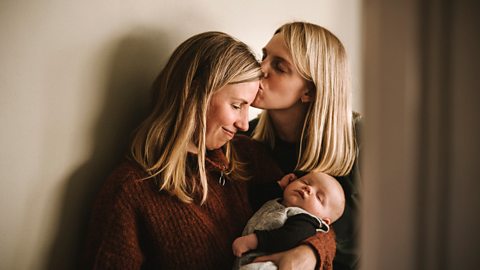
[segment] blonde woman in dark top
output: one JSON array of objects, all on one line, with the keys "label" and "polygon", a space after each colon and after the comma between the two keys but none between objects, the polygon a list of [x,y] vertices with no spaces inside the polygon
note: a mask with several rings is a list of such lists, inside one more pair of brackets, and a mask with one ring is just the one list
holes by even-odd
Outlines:
[{"label": "blonde woman in dark top", "polygon": [[254,139],[268,146],[270,153],[285,174],[298,170],[305,171],[320,171],[336,177],[344,189],[346,200],[345,214],[333,225],[336,236],[337,249],[333,269],[357,269],[359,259],[356,242],[358,229],[356,223],[359,196],[357,188],[359,177],[357,161],[359,150],[357,139],[359,115],[352,111],[350,86],[347,55],[344,47],[341,42],[333,33],[321,26],[304,22],[292,22],[280,27],[263,49],[263,56],[261,66],[264,76],[261,81],[259,92],[252,106],[265,109],[256,120],[251,121],[249,133]]}]

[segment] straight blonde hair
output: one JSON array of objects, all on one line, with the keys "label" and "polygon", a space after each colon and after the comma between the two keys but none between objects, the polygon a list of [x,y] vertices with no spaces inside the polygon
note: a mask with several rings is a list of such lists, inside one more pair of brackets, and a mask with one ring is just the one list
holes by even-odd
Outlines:
[{"label": "straight blonde hair", "polygon": [[[344,176],[351,171],[358,151],[355,140],[354,127],[352,120],[350,83],[347,57],[345,49],[339,39],[328,30],[320,26],[303,22],[286,23],[278,29],[275,34],[282,33],[293,60],[294,65],[300,74],[314,89],[314,99],[310,103],[305,117],[301,134],[296,170],[309,171],[320,171],[335,176]],[[260,114],[258,124],[253,134],[254,139],[268,143],[273,149],[275,142],[275,130],[266,110]]]},{"label": "straight blonde hair", "polygon": [[[134,160],[146,171],[150,178],[156,179],[159,189],[169,192],[183,202],[189,203],[193,201],[194,194],[200,191],[202,204],[207,199],[208,187],[205,168],[206,150],[205,144],[207,111],[212,95],[225,85],[257,80],[261,77],[260,65],[247,45],[224,33],[218,32],[206,32],[194,36],[186,40],[175,50],[164,68],[155,81],[153,86],[154,96],[154,106],[151,113],[140,126],[136,132],[131,147],[131,154]],[[239,179],[246,179],[247,177],[238,162],[233,147],[228,143],[223,147],[229,164],[228,173],[230,178]],[[191,142],[198,148],[198,168],[189,168],[187,163],[188,147]],[[198,171],[198,181],[194,180]]]}]

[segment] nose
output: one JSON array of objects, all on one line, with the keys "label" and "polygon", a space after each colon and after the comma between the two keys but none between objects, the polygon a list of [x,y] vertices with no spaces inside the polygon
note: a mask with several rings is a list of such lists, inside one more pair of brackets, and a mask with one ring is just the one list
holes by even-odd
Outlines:
[{"label": "nose", "polygon": [[235,127],[239,130],[244,131],[248,131],[249,125],[249,121],[248,117],[249,115],[248,110],[248,106],[241,114],[235,123]]},{"label": "nose", "polygon": [[305,185],[304,187],[303,185],[303,190],[308,194],[312,193],[311,192],[311,187],[309,185]]}]

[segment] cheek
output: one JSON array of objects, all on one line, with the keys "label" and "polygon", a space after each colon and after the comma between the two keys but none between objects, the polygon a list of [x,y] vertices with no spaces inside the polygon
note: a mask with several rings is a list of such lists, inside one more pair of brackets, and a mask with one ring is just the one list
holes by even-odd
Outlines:
[{"label": "cheek", "polygon": [[284,78],[283,83],[280,83],[279,86],[281,86],[282,91],[292,96],[300,96],[305,86],[302,80],[294,79],[289,79],[291,80],[285,79]]},{"label": "cheek", "polygon": [[219,112],[218,114],[219,109],[218,106],[213,106],[208,110],[206,120],[206,130],[207,134],[211,132],[214,127],[218,125],[219,119],[218,120]]},{"label": "cheek", "polygon": [[302,80],[292,78],[276,76],[271,78],[268,85],[268,91],[275,95],[281,96],[283,99],[292,100],[296,99],[300,97],[304,88],[304,84]]},{"label": "cheek", "polygon": [[232,113],[228,110],[227,106],[216,106],[213,108],[207,114],[207,130],[217,128],[222,126],[229,125],[230,122],[232,122]]},{"label": "cheek", "polygon": [[306,203],[305,210],[306,210],[313,214],[318,215],[321,211],[320,212],[321,206],[322,205],[315,200],[310,200]]}]

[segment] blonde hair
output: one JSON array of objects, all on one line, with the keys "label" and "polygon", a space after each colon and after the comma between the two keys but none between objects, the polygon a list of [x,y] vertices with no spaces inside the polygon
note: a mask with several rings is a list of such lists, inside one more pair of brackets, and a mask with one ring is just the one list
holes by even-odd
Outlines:
[{"label": "blonde hair", "polygon": [[[206,32],[194,36],[183,42],[173,53],[153,85],[154,97],[154,107],[151,113],[139,127],[134,137],[131,147],[131,154],[133,158],[148,173],[149,177],[156,179],[160,189],[168,192],[184,202],[188,203],[193,201],[193,195],[197,192],[201,192],[201,203],[206,201],[208,189],[205,165],[206,148],[205,143],[207,110],[212,95],[225,85],[257,80],[261,77],[260,66],[250,49],[243,43],[224,33],[218,32]],[[227,174],[236,179],[245,179],[232,146],[228,143],[223,147],[229,164]],[[198,148],[198,168],[189,168],[187,163],[188,147],[191,142]],[[198,181],[188,179],[196,176],[198,170]]]},{"label": "blonde hair", "polygon": [[[352,115],[348,65],[346,52],[340,40],[328,30],[320,26],[303,22],[286,23],[278,29],[275,34],[282,33],[293,60],[294,65],[300,74],[308,83],[314,92],[314,99],[310,104],[303,125],[300,141],[299,155],[295,169],[305,171],[321,171],[334,176],[343,176],[350,172],[354,163],[357,153]],[[268,143],[273,149],[275,141],[275,133],[267,110],[260,114],[258,124],[252,138]]]}]

